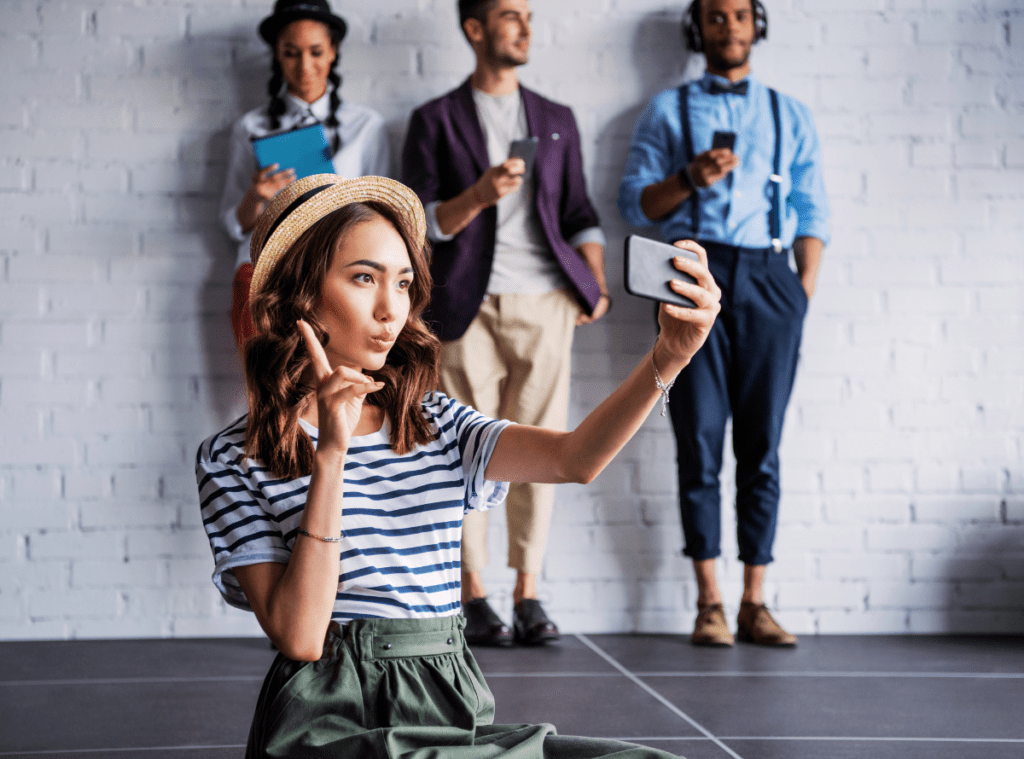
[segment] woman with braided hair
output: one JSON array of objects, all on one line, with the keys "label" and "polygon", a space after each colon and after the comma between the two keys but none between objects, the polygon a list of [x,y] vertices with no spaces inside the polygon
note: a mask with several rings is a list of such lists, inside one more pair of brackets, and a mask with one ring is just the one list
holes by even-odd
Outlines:
[{"label": "woman with braided hair", "polygon": [[254,331],[248,304],[249,285],[253,270],[249,257],[250,236],[257,219],[269,201],[296,178],[293,168],[276,164],[259,169],[252,146],[253,139],[319,123],[323,125],[330,146],[335,172],[346,177],[389,174],[390,162],[389,145],[382,117],[372,109],[343,100],[340,94],[341,77],[337,72],[340,44],[348,30],[345,20],[333,14],[327,0],[276,0],[273,14],[262,21],[258,33],[272,48],[272,71],[268,86],[269,104],[246,113],[234,126],[229,142],[227,178],[220,208],[220,220],[232,240],[238,243],[231,318],[235,339],[240,349]]}]

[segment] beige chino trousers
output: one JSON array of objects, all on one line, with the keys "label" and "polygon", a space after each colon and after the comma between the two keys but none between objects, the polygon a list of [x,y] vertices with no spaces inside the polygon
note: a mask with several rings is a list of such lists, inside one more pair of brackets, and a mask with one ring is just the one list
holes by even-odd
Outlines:
[{"label": "beige chino trousers", "polygon": [[[442,343],[440,381],[442,392],[490,417],[563,431],[567,423],[571,348],[575,322],[582,309],[569,292],[558,290],[538,295],[513,293],[486,296],[475,319],[461,339]],[[505,504],[508,529],[508,567],[536,575],[542,567],[554,500],[554,485],[518,483],[512,485]],[[488,512],[472,511],[464,518],[462,544],[462,571],[481,571],[487,564]]]}]

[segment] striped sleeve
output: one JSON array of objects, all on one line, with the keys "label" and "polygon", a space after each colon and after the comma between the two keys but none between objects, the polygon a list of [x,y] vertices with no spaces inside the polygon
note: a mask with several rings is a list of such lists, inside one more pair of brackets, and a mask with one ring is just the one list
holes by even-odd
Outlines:
[{"label": "striped sleeve", "polygon": [[241,609],[251,610],[233,571],[237,567],[269,562],[288,563],[290,555],[277,520],[270,511],[265,497],[259,485],[258,475],[262,470],[255,461],[247,460],[244,453],[245,416],[227,429],[208,439],[200,446],[196,460],[196,472],[202,520],[209,539],[215,564],[212,580],[228,604]]},{"label": "striped sleeve", "polygon": [[457,442],[463,471],[465,488],[465,510],[487,510],[501,503],[506,498],[510,483],[490,481],[485,478],[486,469],[500,434],[512,422],[492,419],[440,393],[434,393],[433,398],[437,408],[438,416],[437,423],[447,444],[449,438]]}]

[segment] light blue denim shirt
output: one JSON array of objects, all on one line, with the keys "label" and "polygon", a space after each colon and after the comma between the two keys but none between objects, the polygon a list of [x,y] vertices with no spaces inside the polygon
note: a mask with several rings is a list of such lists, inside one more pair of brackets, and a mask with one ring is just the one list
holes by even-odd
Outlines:
[{"label": "light blue denim shirt", "polygon": [[[770,176],[773,172],[774,128],[768,88],[750,76],[747,95],[709,93],[712,80],[728,85],[728,80],[706,73],[701,79],[688,83],[691,132],[695,156],[710,149],[715,130],[736,132],[735,151],[740,160],[738,166],[723,179],[700,191],[700,230],[692,230],[690,199],[663,219],[652,221],[641,211],[640,198],[643,189],[678,172],[687,163],[680,116],[680,93],[678,87],[664,91],[652,98],[636,123],[617,203],[624,220],[635,225],[656,225],[667,242],[693,237],[752,248],[770,247]],[[823,180],[820,144],[809,109],[799,101],[779,93],[782,140],[781,165],[783,209],[781,240],[788,248],[797,236],[813,236],[828,244],[830,235],[827,223],[829,209]]]}]

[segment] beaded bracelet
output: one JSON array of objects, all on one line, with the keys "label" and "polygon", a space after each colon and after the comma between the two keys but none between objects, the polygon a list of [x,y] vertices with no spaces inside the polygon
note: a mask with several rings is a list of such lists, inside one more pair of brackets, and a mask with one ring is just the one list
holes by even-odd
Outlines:
[{"label": "beaded bracelet", "polygon": [[300,527],[296,530],[299,534],[325,542],[330,543],[339,543],[342,541],[342,537],[329,537],[314,535],[308,532]]},{"label": "beaded bracelet", "polygon": [[662,379],[656,365],[655,356],[655,351],[657,343],[656,337],[655,345],[651,352],[652,356],[652,364],[654,372],[656,385],[662,396],[662,400],[661,417],[666,416],[666,412],[669,401],[669,392],[673,387],[678,376],[666,385]]}]

